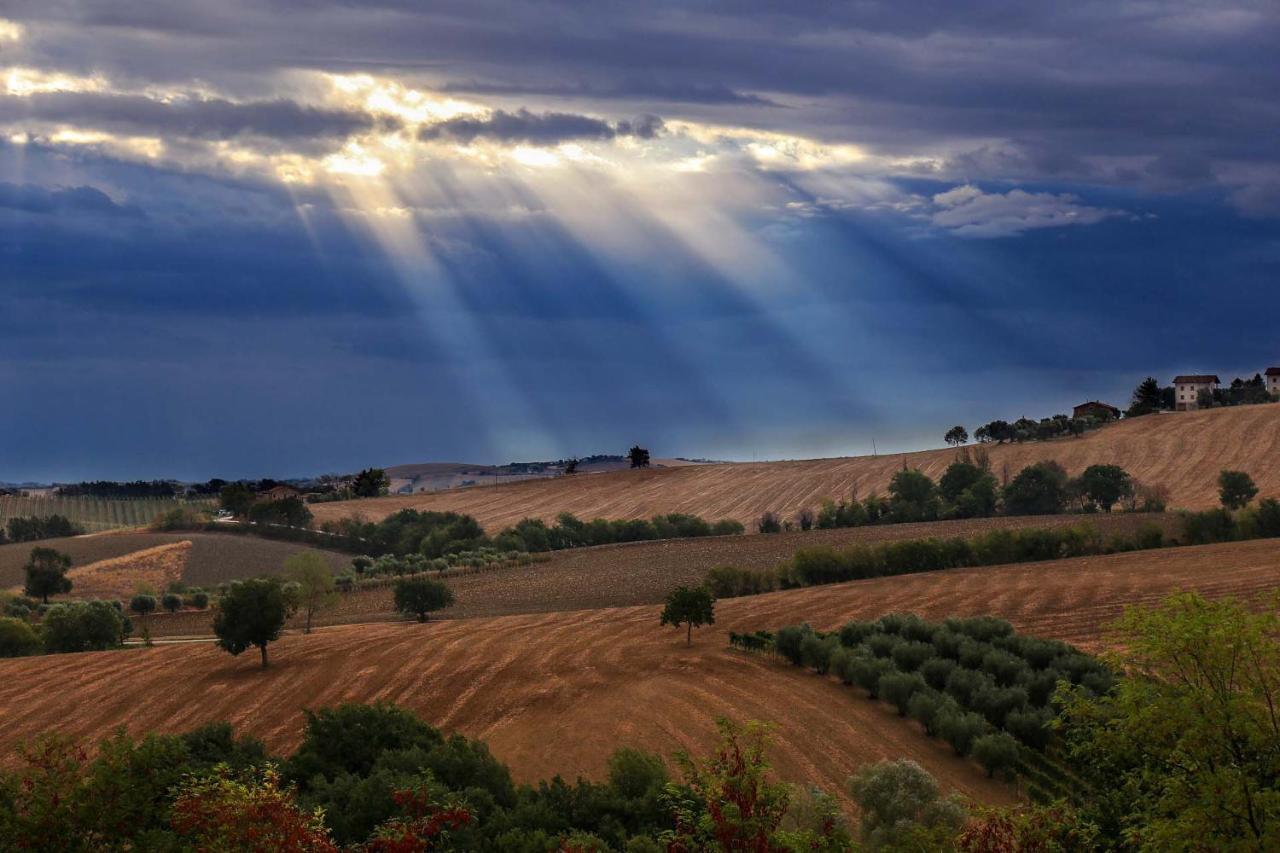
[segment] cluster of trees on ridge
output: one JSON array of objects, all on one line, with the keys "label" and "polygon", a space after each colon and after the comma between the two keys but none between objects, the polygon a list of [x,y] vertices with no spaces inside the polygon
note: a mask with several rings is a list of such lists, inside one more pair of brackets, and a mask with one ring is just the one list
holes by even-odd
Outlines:
[{"label": "cluster of trees on ridge", "polygon": [[777,781],[766,762],[768,726],[719,721],[719,739],[705,758],[678,752],[671,760],[630,748],[613,753],[603,780],[518,785],[481,742],[442,733],[395,705],[351,705],[308,711],[301,745],[289,756],[271,757],[262,743],[218,723],[181,735],[115,733],[92,751],[68,738],[48,733],[25,747],[0,775],[0,836],[19,849],[102,850],[424,851],[442,849],[510,851],[762,851],[766,853],[865,851],[1126,851],[1181,849],[1270,850],[1280,841],[1280,801],[1273,795],[1275,766],[1280,749],[1280,618],[1275,609],[1176,593],[1157,606],[1130,608],[1114,627],[1105,660],[1096,660],[1060,643],[1017,635],[1001,620],[979,618],[930,623],[904,615],[852,623],[827,636],[804,626],[731,637],[740,648],[774,649],[790,661],[862,687],[870,698],[885,700],[994,774],[1017,773],[1034,802],[988,809],[939,792],[938,784],[913,761],[866,764],[847,783],[859,820],[849,823],[831,794]]},{"label": "cluster of trees on ridge", "polygon": [[[1197,404],[1200,408],[1229,407],[1277,402],[1277,397],[1269,392],[1260,373],[1249,379],[1236,378],[1226,387],[1221,387],[1211,391],[1203,391],[1198,395]],[[1129,407],[1126,411],[1126,417],[1137,417],[1163,411],[1170,411],[1176,408],[1175,389],[1171,386],[1163,386],[1153,377],[1147,377],[1134,390]]]},{"label": "cluster of trees on ridge", "polygon": [[1259,490],[1246,472],[1223,471],[1218,479],[1221,508],[1178,514],[1179,536],[1169,537],[1159,524],[1143,524],[1131,534],[1104,538],[1094,526],[1087,524],[1048,529],[994,530],[967,538],[925,538],[854,544],[841,549],[824,546],[800,548],[791,559],[763,571],[727,565],[709,569],[705,583],[719,597],[734,597],[784,589],[917,572],[1001,564],[1042,561],[1150,549],[1280,537],[1280,501],[1269,498],[1250,505]]},{"label": "cluster of trees on ridge", "polygon": [[28,542],[81,535],[85,532],[83,528],[61,515],[55,514],[47,516],[10,517],[4,528],[0,528],[0,544]]},{"label": "cluster of trees on ridge", "polygon": [[905,466],[892,477],[886,498],[873,493],[861,500],[824,501],[817,512],[807,508],[801,510],[793,522],[767,511],[755,525],[760,533],[774,533],[789,529],[827,529],[1007,515],[1012,516],[1047,515],[1067,512],[1110,512],[1118,505],[1130,512],[1164,512],[1168,500],[1166,488],[1141,484],[1119,465],[1094,464],[1072,479],[1062,466],[1052,460],[1030,464],[1002,485],[991,471],[988,458],[981,454],[974,459],[964,449],[936,483],[925,473]]}]

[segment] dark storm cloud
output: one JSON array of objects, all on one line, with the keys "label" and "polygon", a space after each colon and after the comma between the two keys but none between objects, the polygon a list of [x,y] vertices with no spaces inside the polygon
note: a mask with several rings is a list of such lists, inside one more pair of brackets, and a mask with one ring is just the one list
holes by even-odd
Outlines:
[{"label": "dark storm cloud", "polygon": [[31,184],[16,184],[0,182],[0,211],[15,211],[34,214],[54,214],[77,213],[112,217],[117,216],[139,217],[142,212],[135,207],[119,205],[105,193],[95,187],[83,186],[64,188],[47,188]]},{"label": "dark storm cloud", "polygon": [[523,108],[512,112],[498,110],[483,118],[461,116],[424,126],[419,132],[419,139],[432,141],[445,140],[466,143],[481,139],[503,142],[521,142],[536,145],[554,145],[564,141],[580,139],[607,140],[620,136],[633,136],[646,139],[656,137],[663,128],[663,121],[656,116],[646,115],[631,121],[623,121],[613,124],[590,116],[558,112],[535,113]]},{"label": "dark storm cloud", "polygon": [[312,107],[286,99],[238,103],[216,98],[185,98],[162,100],[139,95],[109,94],[94,92],[48,92],[22,97],[10,96],[0,98],[0,116],[52,122],[71,122],[81,127],[94,127],[148,135],[174,135],[213,140],[224,140],[246,135],[285,140],[344,137],[371,129],[376,123],[389,124],[394,120],[375,117],[363,111]]}]

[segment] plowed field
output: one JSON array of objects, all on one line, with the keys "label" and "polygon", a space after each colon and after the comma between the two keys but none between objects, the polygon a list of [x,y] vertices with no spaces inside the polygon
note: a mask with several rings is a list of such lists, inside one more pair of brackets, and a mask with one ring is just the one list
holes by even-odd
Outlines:
[{"label": "plowed field", "polygon": [[[955,457],[955,450],[938,450],[904,454],[779,462],[720,464],[606,473],[455,490],[419,495],[319,504],[310,507],[318,522],[359,515],[373,521],[404,508],[457,511],[473,515],[488,530],[495,531],[526,516],[550,519],[568,510],[582,518],[641,518],[669,512],[695,513],[711,520],[733,518],[751,526],[767,509],[790,517],[803,507],[817,507],[823,499],[885,491],[892,475],[906,463],[937,479]],[[1113,424],[1079,438],[988,447],[994,473],[1012,475],[1029,463],[1049,459],[1058,461],[1074,476],[1091,464],[1118,463],[1143,482],[1169,487],[1174,507],[1196,509],[1216,505],[1217,474],[1225,468],[1249,471],[1265,496],[1280,495],[1280,467],[1267,462],[1280,454],[1280,405],[1257,405],[1197,412],[1156,415]]]},{"label": "plowed field", "polygon": [[285,750],[297,742],[303,721],[301,709],[350,700],[392,700],[412,708],[437,725],[484,739],[525,780],[557,774],[600,776],[609,751],[623,743],[669,752],[673,747],[705,748],[717,716],[770,720],[778,725],[774,758],[781,775],[840,791],[847,776],[862,763],[884,757],[912,756],[951,787],[983,800],[1005,801],[1011,793],[886,709],[829,680],[726,648],[725,633],[806,620],[822,628],[894,610],[912,610],[929,617],[991,613],[1009,618],[1023,631],[1096,646],[1102,626],[1129,603],[1153,600],[1173,588],[1199,589],[1212,594],[1249,594],[1280,586],[1280,542],[1258,541],[1046,563],[930,573],[783,592],[719,603],[717,625],[700,630],[688,650],[679,631],[659,628],[655,606],[447,621],[329,628],[308,636],[291,634],[272,647],[273,667],[260,672],[252,655],[234,659],[205,644],[170,645],[138,650],[0,661],[0,750],[49,727],[97,739],[114,729],[180,731],[206,721],[225,719]]}]

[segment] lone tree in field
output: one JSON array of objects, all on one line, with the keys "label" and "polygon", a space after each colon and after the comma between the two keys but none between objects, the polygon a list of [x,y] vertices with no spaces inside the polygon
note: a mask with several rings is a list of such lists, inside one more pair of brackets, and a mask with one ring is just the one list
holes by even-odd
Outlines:
[{"label": "lone tree in field", "polygon": [[661,615],[661,625],[672,625],[678,627],[683,624],[687,629],[687,645],[691,645],[692,628],[714,624],[714,597],[706,586],[691,587],[679,586],[672,590],[667,597],[665,607]]},{"label": "lone tree in field", "polygon": [[637,445],[631,448],[628,453],[631,468],[647,468],[650,464],[650,454],[648,450]]},{"label": "lone tree in field", "polygon": [[268,667],[267,645],[278,638],[291,611],[290,604],[280,581],[275,578],[260,578],[232,584],[225,596],[220,600],[213,627],[218,640],[218,646],[236,656],[253,646],[260,648],[262,667]]},{"label": "lone tree in field", "polygon": [[1252,478],[1248,473],[1240,471],[1223,470],[1220,474],[1218,482],[1220,500],[1223,506],[1229,509],[1240,509],[1247,505],[1258,493],[1258,489]]},{"label": "lone tree in field", "polygon": [[442,582],[422,577],[410,577],[397,580],[394,590],[394,600],[396,608],[399,612],[416,617],[419,622],[427,622],[429,613],[446,608],[454,602],[454,597],[450,589]]},{"label": "lone tree in field", "polygon": [[1087,467],[1080,478],[1080,487],[1084,495],[1095,505],[1104,512],[1110,513],[1115,503],[1133,494],[1134,486],[1131,476],[1120,466],[1108,464],[1100,464]]},{"label": "lone tree in field", "polygon": [[954,447],[965,444],[969,441],[969,435],[965,427],[958,425],[948,430],[944,437],[945,442],[949,445]]},{"label": "lone tree in field", "polygon": [[65,575],[71,564],[71,557],[48,547],[37,547],[32,549],[29,559],[25,567],[25,594],[31,597],[39,597],[47,604],[50,595],[70,592],[73,584]]},{"label": "lone tree in field", "polygon": [[314,614],[332,605],[336,599],[335,584],[333,574],[328,564],[321,555],[313,551],[303,551],[290,556],[284,563],[284,577],[296,586],[295,600],[297,608],[305,614],[304,633],[310,634]]}]

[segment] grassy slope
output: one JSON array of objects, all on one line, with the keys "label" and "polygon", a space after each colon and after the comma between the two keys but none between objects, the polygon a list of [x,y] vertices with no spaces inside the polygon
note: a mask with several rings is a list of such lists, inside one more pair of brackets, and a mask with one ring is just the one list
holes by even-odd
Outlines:
[{"label": "grassy slope", "polygon": [[[823,498],[885,491],[891,475],[906,463],[937,478],[956,455],[951,449],[882,456],[757,463],[740,463],[619,472],[473,488],[431,494],[314,505],[317,520],[336,519],[356,514],[375,520],[403,508],[454,510],[471,514],[492,531],[528,516],[552,519],[558,512],[571,511],[581,517],[635,518],[670,512],[694,513],[712,519],[733,518],[749,525],[768,509],[790,516],[803,507],[816,507]],[[1265,405],[1146,417],[1114,424],[1080,438],[990,447],[993,470],[1000,475],[1039,460],[1056,459],[1074,475],[1093,463],[1118,463],[1144,482],[1168,486],[1176,508],[1204,508],[1216,504],[1216,477],[1224,467],[1252,473],[1264,496],[1280,494],[1280,467],[1267,463],[1280,453],[1280,405]]]}]

